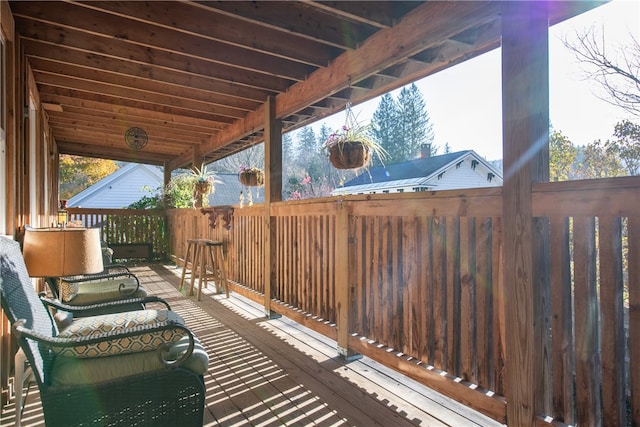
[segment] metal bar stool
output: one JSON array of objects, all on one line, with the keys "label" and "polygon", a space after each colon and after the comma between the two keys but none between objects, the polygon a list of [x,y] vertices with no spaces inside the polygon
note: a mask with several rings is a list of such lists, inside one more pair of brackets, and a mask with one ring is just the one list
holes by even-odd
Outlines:
[{"label": "metal bar stool", "polygon": [[[226,293],[226,297],[229,298],[229,292],[223,252],[223,243],[219,241],[215,241],[204,239],[192,239],[188,241],[188,246],[179,290],[183,289],[185,275],[189,264],[191,264],[191,275],[189,295],[194,295],[195,276],[198,275],[198,301],[201,301],[201,295],[202,287],[208,287],[207,280],[211,278],[215,279],[216,289],[217,293],[222,293],[222,286]],[[208,269],[209,265],[213,274],[209,274]],[[189,256],[193,250],[193,256],[190,260]]]}]

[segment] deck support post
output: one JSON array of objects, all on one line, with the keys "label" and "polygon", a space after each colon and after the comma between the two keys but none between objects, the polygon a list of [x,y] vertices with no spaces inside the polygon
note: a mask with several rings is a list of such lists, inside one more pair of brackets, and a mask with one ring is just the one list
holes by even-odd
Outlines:
[{"label": "deck support post", "polygon": [[[196,147],[193,152],[192,163],[192,167],[201,168],[204,158]],[[203,208],[203,194],[199,192],[194,192],[195,201],[194,206],[196,208]]]},{"label": "deck support post", "polygon": [[270,215],[271,202],[282,202],[282,121],[276,119],[276,112],[275,97],[271,96],[267,101],[265,107],[265,141],[264,145],[265,165],[264,220],[265,225],[264,240],[265,255],[264,260],[264,305],[265,315],[269,318],[281,317],[271,309],[271,302],[274,295],[275,275],[276,270],[274,265],[275,259],[276,243],[272,236],[271,230],[275,229],[275,219]]},{"label": "deck support post", "polygon": [[534,426],[538,415],[544,413],[549,401],[545,355],[546,342],[544,304],[548,304],[543,295],[548,291],[549,263],[545,258],[545,245],[549,244],[548,220],[533,217],[532,183],[548,181],[549,171],[549,108],[548,5],[546,1],[509,1],[502,3],[502,76],[503,128],[503,167],[504,171],[503,204],[504,266],[506,337],[506,376],[507,424],[517,426]]},{"label": "deck support post", "polygon": [[337,333],[337,352],[342,359],[348,362],[361,358],[361,354],[356,352],[349,348],[349,337],[350,321],[349,316],[351,303],[350,305],[351,284],[349,270],[349,266],[355,264],[349,260],[349,210],[346,201],[339,200],[337,206],[336,231],[336,252],[335,256],[336,262],[335,268]]}]

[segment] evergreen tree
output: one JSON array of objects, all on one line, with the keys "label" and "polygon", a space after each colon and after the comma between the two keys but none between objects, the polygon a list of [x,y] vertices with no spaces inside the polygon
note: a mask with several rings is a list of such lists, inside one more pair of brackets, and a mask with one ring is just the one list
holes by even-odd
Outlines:
[{"label": "evergreen tree", "polygon": [[[313,127],[307,126],[302,129],[297,135],[297,154],[295,167],[291,169],[291,174],[287,178],[286,184],[288,187],[285,193],[291,196],[295,191],[300,192],[301,186],[305,185],[307,189],[311,188],[320,187],[320,183],[325,180],[329,172],[328,167],[328,163],[321,148],[322,144],[316,137]],[[325,125],[325,128],[321,129],[320,134],[328,136],[329,132]],[[315,191],[307,191],[308,194],[313,194],[316,198],[326,194],[319,194]]]},{"label": "evergreen tree", "polygon": [[332,132],[332,130],[323,122],[320,129],[319,133],[318,140],[321,146],[325,143],[324,142],[328,140]]},{"label": "evergreen tree", "polygon": [[298,134],[298,156],[303,158],[311,152],[319,150],[319,145],[316,138],[314,130],[312,126],[307,126],[302,128]]},{"label": "evergreen tree", "polygon": [[415,84],[411,84],[401,90],[397,101],[388,93],[382,96],[377,109],[374,113],[372,121],[372,134],[388,154],[387,163],[397,163],[414,158],[421,154],[425,145],[430,149],[430,155],[436,154],[437,148],[433,143],[435,136],[423,96]]},{"label": "evergreen tree", "polygon": [[414,83],[409,86],[403,88],[400,92],[397,103],[397,121],[402,139],[401,152],[404,160],[408,160],[416,157],[421,153],[423,145],[428,145],[431,151],[430,155],[436,154],[437,150],[433,143],[434,139],[434,131],[426,108],[426,104],[420,91]]},{"label": "evergreen tree", "polygon": [[[402,140],[398,129],[397,116],[397,107],[396,103],[391,95],[388,93],[381,97],[380,103],[373,115],[371,129],[372,136],[388,153],[389,157],[386,161],[389,163],[395,163],[402,160],[401,148]],[[373,162],[379,162],[379,159],[374,157]]]}]

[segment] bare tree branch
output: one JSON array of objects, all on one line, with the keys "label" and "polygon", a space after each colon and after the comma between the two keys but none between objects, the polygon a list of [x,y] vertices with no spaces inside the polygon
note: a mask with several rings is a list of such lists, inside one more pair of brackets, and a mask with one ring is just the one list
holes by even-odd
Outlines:
[{"label": "bare tree branch", "polygon": [[596,80],[604,89],[606,96],[595,95],[604,100],[604,101],[621,108],[635,116],[640,117],[640,45],[636,37],[630,33],[630,42],[625,46],[620,46],[613,55],[606,51],[604,42],[605,38],[604,32],[600,41],[594,27],[592,27],[582,33],[576,32],[576,41],[571,42],[564,38],[563,43],[576,57],[579,62],[583,64],[587,78]]}]

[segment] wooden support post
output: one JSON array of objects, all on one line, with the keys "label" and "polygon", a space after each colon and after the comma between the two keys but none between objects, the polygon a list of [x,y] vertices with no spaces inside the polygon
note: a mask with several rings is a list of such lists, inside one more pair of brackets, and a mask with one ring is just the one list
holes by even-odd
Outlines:
[{"label": "wooden support post", "polygon": [[[194,149],[193,157],[192,162],[192,167],[196,167],[199,168],[202,166],[203,160],[203,156],[199,153],[197,149]],[[198,192],[194,191],[195,203],[195,207],[198,208],[202,208],[203,206],[203,194]]]},{"label": "wooden support post", "polygon": [[349,337],[350,321],[349,321],[351,285],[350,281],[349,266],[354,264],[349,262],[349,211],[348,207],[344,201],[339,201],[337,207],[336,230],[335,268],[337,333],[337,350],[340,357],[347,361],[355,360],[361,357],[361,354],[355,352],[349,348]]},{"label": "wooden support post", "polygon": [[282,201],[282,122],[275,118],[275,97],[269,97],[265,109],[265,189],[264,212],[264,249],[265,253],[264,258],[264,303],[265,315],[270,318],[279,317],[271,308],[271,301],[273,297],[273,289],[275,281],[275,240],[271,234],[275,227],[275,219],[270,216],[271,203]]},{"label": "wooden support post", "polygon": [[166,161],[165,161],[163,165],[163,186],[165,186],[165,187],[169,184],[171,177],[171,173],[172,171],[170,166],[170,162]]},{"label": "wooden support post", "polygon": [[504,182],[503,190],[504,264],[506,334],[506,371],[507,421],[509,425],[534,426],[538,414],[544,413],[550,402],[545,377],[546,363],[543,356],[548,340],[546,336],[543,297],[548,290],[549,263],[544,260],[544,246],[548,244],[548,224],[543,220],[532,218],[532,183],[548,180],[549,101],[548,64],[548,22],[546,1],[502,2],[503,142]]}]

